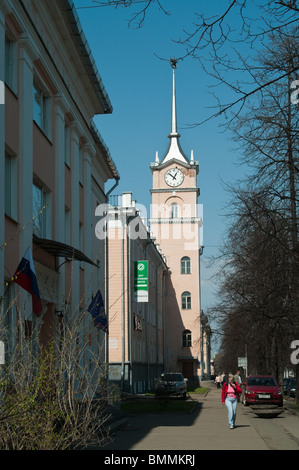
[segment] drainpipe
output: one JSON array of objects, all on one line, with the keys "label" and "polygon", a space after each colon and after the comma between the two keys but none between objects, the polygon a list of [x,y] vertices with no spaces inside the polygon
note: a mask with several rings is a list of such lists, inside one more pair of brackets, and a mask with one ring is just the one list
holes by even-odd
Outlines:
[{"label": "drainpipe", "polygon": [[131,274],[132,276],[131,267],[131,242],[130,223],[134,218],[138,217],[138,213],[136,215],[128,217],[127,223],[128,231],[128,239],[127,243],[128,249],[127,248],[128,282],[128,348],[129,376],[129,380],[130,392],[133,393],[133,382],[132,359],[132,306],[131,283]]}]

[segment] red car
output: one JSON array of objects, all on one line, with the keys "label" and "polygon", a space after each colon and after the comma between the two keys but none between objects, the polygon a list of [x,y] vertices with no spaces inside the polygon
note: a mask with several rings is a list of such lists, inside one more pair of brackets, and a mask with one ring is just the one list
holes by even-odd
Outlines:
[{"label": "red car", "polygon": [[243,404],[246,405],[273,404],[271,405],[283,406],[283,395],[281,387],[273,376],[267,375],[252,375],[247,378],[245,385],[245,390],[243,400]]}]

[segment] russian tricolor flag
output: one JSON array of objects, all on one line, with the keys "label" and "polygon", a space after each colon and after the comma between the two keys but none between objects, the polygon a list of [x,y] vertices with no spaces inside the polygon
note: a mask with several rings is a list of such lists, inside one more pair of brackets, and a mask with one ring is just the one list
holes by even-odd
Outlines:
[{"label": "russian tricolor flag", "polygon": [[32,255],[30,248],[27,248],[26,252],[21,261],[13,277],[13,281],[32,295],[32,302],[33,312],[38,316],[42,310],[42,306],[35,272]]}]

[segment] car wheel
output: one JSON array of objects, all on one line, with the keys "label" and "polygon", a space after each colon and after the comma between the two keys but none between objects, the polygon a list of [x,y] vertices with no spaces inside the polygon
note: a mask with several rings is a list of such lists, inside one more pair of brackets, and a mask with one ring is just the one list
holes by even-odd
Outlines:
[{"label": "car wheel", "polygon": [[182,395],[182,399],[185,400],[186,400],[186,398],[187,396],[185,391]]}]

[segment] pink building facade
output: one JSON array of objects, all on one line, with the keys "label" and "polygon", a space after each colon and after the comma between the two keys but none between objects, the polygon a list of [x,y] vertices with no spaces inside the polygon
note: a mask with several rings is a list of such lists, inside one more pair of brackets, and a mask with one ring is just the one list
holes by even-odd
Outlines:
[{"label": "pink building facade", "polygon": [[[104,333],[94,328],[90,314],[84,314],[94,294],[101,288],[105,295],[105,244],[96,238],[94,232],[96,223],[95,210],[98,205],[106,201],[105,184],[108,180],[118,180],[119,176],[108,149],[93,121],[94,115],[112,113],[112,107],[84,35],[76,12],[71,1],[2,0],[0,6],[0,82],[4,93],[0,107],[0,272],[1,334],[7,346],[17,341],[16,325],[22,325],[29,332],[34,326],[39,329],[39,346],[44,345],[64,327],[77,318],[81,319],[79,345],[88,345],[83,359],[88,364],[89,358],[96,352],[104,362]],[[15,271],[28,246],[32,253],[43,309],[39,316],[32,313],[31,295],[12,281]]]}]

